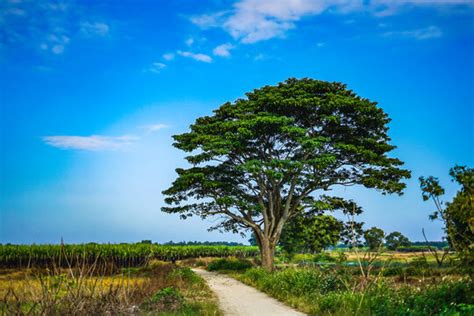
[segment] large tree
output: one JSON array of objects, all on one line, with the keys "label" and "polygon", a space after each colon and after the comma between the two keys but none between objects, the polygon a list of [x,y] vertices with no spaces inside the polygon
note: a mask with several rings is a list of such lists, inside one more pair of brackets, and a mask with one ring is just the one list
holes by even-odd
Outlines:
[{"label": "large tree", "polygon": [[410,176],[409,171],[401,169],[402,161],[387,155],[394,148],[387,134],[389,119],[386,113],[370,100],[360,97],[341,83],[306,79],[297,80],[292,78],[275,86],[266,86],[246,94],[246,98],[239,99],[232,103],[228,102],[215,110],[213,115],[198,118],[187,133],[174,136],[174,146],[189,153],[186,159],[191,164],[188,168],[176,170],[178,177],[164,193],[169,206],[161,209],[166,212],[181,214],[182,219],[196,214],[201,217],[220,216],[221,220],[212,229],[221,229],[235,232],[251,230],[255,235],[261,251],[262,265],[269,270],[273,269],[274,252],[284,226],[291,218],[313,210],[321,193],[336,186],[361,185],[379,190],[383,193],[401,193],[406,185],[400,181]]}]

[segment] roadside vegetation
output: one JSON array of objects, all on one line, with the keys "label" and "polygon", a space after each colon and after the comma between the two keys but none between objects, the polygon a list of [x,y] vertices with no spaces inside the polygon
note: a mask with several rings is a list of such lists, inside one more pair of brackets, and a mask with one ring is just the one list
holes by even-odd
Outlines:
[{"label": "roadside vegetation", "polygon": [[349,250],[343,251],[337,250],[315,254],[297,254],[290,259],[284,256],[276,256],[276,270],[271,272],[256,265],[250,268],[243,268],[249,264],[249,260],[237,259],[217,259],[209,264],[208,269],[225,273],[276,298],[284,303],[310,315],[472,315],[474,311],[474,286],[471,278],[458,269],[457,259],[451,254],[447,265],[442,268],[438,267],[434,258],[428,253],[402,253],[385,251],[375,254],[362,249],[359,253]]},{"label": "roadside vegetation", "polygon": [[67,268],[61,268],[55,265],[47,267],[15,268],[0,268],[0,314],[5,315],[117,315],[121,314],[140,315],[220,315],[215,296],[210,290],[202,279],[187,267],[175,265],[171,263],[151,259],[146,265],[135,267],[122,267],[114,272],[105,269],[97,263],[91,265],[85,262],[81,264]]}]

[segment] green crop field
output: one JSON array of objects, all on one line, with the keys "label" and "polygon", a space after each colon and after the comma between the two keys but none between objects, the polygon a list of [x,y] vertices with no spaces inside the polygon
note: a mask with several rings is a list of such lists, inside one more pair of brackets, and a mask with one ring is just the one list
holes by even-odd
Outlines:
[{"label": "green crop field", "polygon": [[137,266],[145,264],[149,260],[156,259],[166,261],[175,261],[189,258],[208,257],[224,257],[228,256],[243,257],[254,256],[258,254],[258,248],[250,246],[179,246],[148,244],[141,243],[137,244],[102,244],[88,243],[90,244],[66,245],[0,245],[0,267],[18,267],[59,265],[64,267],[78,263],[84,263],[105,262],[121,266]]}]

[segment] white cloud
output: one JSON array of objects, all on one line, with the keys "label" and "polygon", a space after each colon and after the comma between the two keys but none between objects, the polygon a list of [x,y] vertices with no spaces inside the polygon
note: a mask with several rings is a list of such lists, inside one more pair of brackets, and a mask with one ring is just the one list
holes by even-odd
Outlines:
[{"label": "white cloud", "polygon": [[175,54],[173,53],[166,53],[165,55],[164,53],[162,57],[166,60],[169,61],[174,59],[175,58]]},{"label": "white cloud", "polygon": [[222,24],[222,20],[228,12],[226,11],[221,11],[223,12],[219,12],[210,14],[205,14],[191,17],[191,22],[195,24],[204,29],[210,28],[213,27],[218,27]]},{"label": "white cloud", "polygon": [[105,36],[107,35],[109,31],[109,27],[106,23],[100,22],[84,22],[82,23],[81,24],[81,32],[86,35],[89,36],[97,35],[100,36]]},{"label": "white cloud", "polygon": [[286,32],[295,27],[295,22],[308,15],[319,14],[331,7],[335,7],[339,10],[343,11],[362,4],[362,0],[336,0],[332,1],[318,0],[298,0],[286,1],[264,0],[243,0],[235,3],[231,12],[219,12],[214,15],[206,15],[191,18],[192,22],[204,28],[213,27],[220,27],[230,34],[233,38],[244,43],[252,43],[277,37],[284,37]]},{"label": "white cloud", "polygon": [[383,35],[387,37],[400,37],[413,38],[419,40],[423,40],[441,37],[443,33],[442,32],[438,27],[434,26],[429,26],[429,27],[411,30],[397,31],[393,31],[384,33]]},{"label": "white cloud", "polygon": [[218,46],[214,48],[213,53],[214,55],[224,57],[229,57],[230,55],[230,50],[234,48],[233,44],[227,43]]},{"label": "white cloud", "polygon": [[163,129],[170,127],[168,125],[160,123],[157,124],[153,124],[141,126],[141,128],[145,129],[148,132],[146,133],[150,133]]},{"label": "white cloud", "polygon": [[157,74],[161,72],[166,66],[166,64],[158,62],[154,62],[148,69],[149,72],[157,73]]},{"label": "white cloud", "polygon": [[96,135],[90,136],[46,136],[42,138],[45,143],[54,147],[64,149],[79,150],[94,151],[113,150],[117,150],[125,147],[139,140],[139,138],[134,136],[123,136],[115,137]]},{"label": "white cloud", "polygon": [[320,48],[325,46],[327,44],[324,42],[319,42],[315,44],[317,45],[316,46]]},{"label": "white cloud", "polygon": [[209,56],[205,54],[199,53],[194,53],[186,51],[182,51],[179,50],[178,49],[177,54],[184,57],[191,58],[197,61],[209,63],[212,62],[212,58]]},{"label": "white cloud", "polygon": [[185,44],[188,46],[192,46],[194,42],[194,39],[191,37],[189,38],[185,41]]},{"label": "white cloud", "polygon": [[327,12],[342,14],[353,12],[368,12],[378,16],[396,14],[402,7],[419,6],[443,7],[451,5],[474,5],[474,0],[375,0],[369,1],[359,0],[256,0],[241,0],[234,3],[231,10],[191,17],[191,22],[204,29],[214,27],[219,27],[231,35],[234,39],[247,44],[275,38],[284,38],[288,30],[295,28],[298,21],[307,16],[317,15]]}]

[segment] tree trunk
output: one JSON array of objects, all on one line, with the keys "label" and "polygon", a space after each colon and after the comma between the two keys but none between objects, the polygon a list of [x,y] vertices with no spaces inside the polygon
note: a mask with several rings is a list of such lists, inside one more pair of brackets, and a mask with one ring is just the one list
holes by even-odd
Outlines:
[{"label": "tree trunk", "polygon": [[262,267],[268,271],[273,271],[274,269],[274,260],[275,248],[275,244],[270,241],[267,237],[263,236],[262,240],[260,242],[260,248],[262,264]]}]

